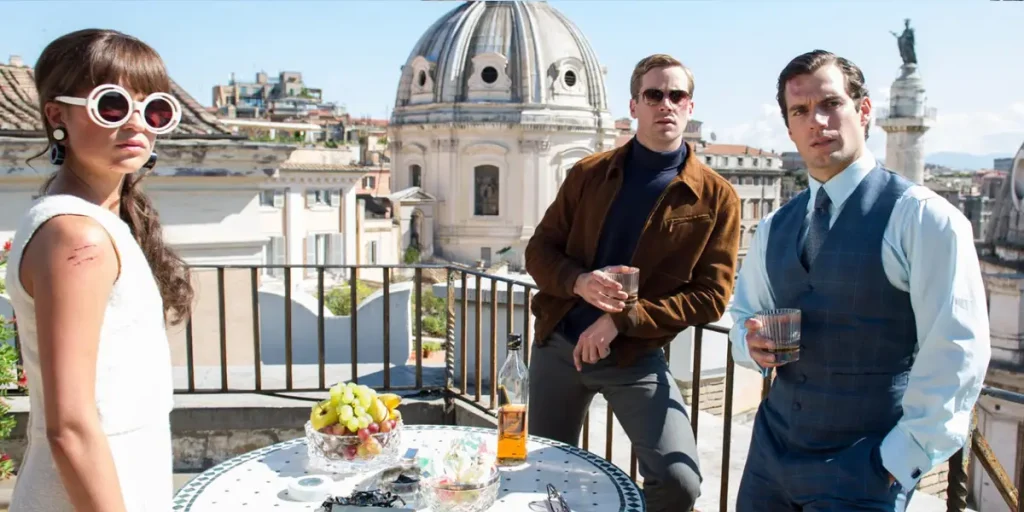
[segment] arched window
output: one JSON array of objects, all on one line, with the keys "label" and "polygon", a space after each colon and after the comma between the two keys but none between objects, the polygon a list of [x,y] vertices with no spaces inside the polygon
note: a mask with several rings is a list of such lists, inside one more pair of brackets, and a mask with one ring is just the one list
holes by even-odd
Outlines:
[{"label": "arched window", "polygon": [[479,165],[474,168],[474,185],[475,192],[474,211],[474,215],[483,216],[495,216],[499,215],[499,170],[497,166],[491,165]]},{"label": "arched window", "polygon": [[410,174],[410,186],[415,187],[422,187],[422,170],[420,165],[415,164],[410,166],[409,170]]}]

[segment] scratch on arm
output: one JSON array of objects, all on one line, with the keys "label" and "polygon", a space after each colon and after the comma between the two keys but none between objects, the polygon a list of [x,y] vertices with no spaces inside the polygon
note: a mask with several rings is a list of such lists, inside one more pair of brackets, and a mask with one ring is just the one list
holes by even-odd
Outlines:
[{"label": "scratch on arm", "polygon": [[99,255],[100,252],[95,244],[87,244],[74,249],[73,249],[72,254],[66,259],[74,266],[79,266],[90,261],[95,261]]}]

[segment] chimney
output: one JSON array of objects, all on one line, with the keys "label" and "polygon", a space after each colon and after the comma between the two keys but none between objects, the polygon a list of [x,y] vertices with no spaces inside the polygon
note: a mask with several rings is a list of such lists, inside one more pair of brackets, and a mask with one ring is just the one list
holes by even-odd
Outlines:
[{"label": "chimney", "polygon": [[17,67],[23,67],[24,63],[20,55],[11,55],[9,60],[9,64],[12,66]]}]

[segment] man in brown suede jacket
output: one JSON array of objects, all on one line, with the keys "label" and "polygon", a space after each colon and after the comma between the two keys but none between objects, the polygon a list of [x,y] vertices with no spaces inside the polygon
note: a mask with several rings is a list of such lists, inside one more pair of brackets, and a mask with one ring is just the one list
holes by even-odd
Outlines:
[{"label": "man in brown suede jacket", "polygon": [[[693,109],[693,74],[675,58],[658,54],[639,61],[631,77],[630,113],[638,121],[636,138],[619,148],[584,158],[572,168],[526,248],[526,268],[540,288],[531,308],[536,317],[536,346],[530,360],[530,433],[577,445],[586,411],[595,393],[602,393],[632,442],[638,459],[648,511],[689,511],[700,494],[701,477],[694,437],[682,398],[668,367],[662,348],[686,327],[716,321],[723,315],[733,288],[740,229],[740,202],[731,184],[701,162],[682,136]],[[602,269],[622,264],[639,268],[639,297],[634,306],[625,307],[626,293]]]}]

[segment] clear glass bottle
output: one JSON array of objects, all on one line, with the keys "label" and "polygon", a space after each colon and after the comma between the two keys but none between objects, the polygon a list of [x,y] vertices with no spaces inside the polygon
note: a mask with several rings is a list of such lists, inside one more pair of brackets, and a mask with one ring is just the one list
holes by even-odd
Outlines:
[{"label": "clear glass bottle", "polygon": [[498,434],[497,463],[504,466],[523,464],[527,457],[527,411],[529,391],[529,382],[528,371],[522,351],[522,335],[509,333],[506,359],[501,368],[498,378]]}]

